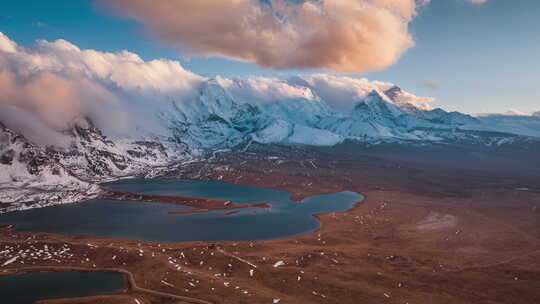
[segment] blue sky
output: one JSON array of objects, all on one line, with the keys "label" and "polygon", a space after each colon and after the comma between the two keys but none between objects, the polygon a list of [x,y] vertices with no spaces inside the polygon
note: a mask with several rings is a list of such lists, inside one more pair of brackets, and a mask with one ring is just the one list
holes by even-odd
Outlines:
[{"label": "blue sky", "polygon": [[[395,83],[416,94],[437,97],[437,105],[450,110],[458,110],[471,113],[488,112],[503,112],[511,109],[524,112],[540,111],[540,0],[491,0],[481,5],[475,5],[463,0],[432,0],[431,4],[423,8],[411,24],[410,28],[417,45],[408,50],[397,64],[381,71],[355,76]],[[91,0],[21,1],[3,2],[0,14],[0,30],[21,45],[31,45],[37,39],[55,40],[60,38],[65,39],[83,48],[89,48],[105,51],[117,51],[126,49],[139,55],[144,59],[167,58],[181,61],[186,69],[207,76],[221,75],[227,77],[266,76],[285,77],[300,73],[314,73],[322,70],[286,71],[276,71],[263,69],[254,64],[242,63],[224,59],[193,58],[188,61],[176,50],[155,42],[152,38],[144,34],[141,26],[135,22],[118,18],[112,14],[96,7]]]}]

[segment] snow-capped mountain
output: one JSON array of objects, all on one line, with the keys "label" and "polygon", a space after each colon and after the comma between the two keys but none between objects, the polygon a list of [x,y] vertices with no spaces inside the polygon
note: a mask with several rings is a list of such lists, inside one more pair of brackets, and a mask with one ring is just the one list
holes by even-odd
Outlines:
[{"label": "snow-capped mountain", "polygon": [[490,114],[488,115],[480,115],[478,118],[481,123],[474,125],[468,125],[464,128],[471,130],[478,130],[496,132],[507,133],[531,137],[535,138],[540,137],[540,115],[536,114],[530,115],[517,115],[495,114]]},{"label": "snow-capped mountain", "polygon": [[425,145],[463,143],[486,146],[520,145],[540,139],[540,113],[526,116],[520,114],[474,116],[430,108],[434,98],[416,96],[393,84],[361,78],[324,74],[302,75],[286,79],[255,77],[243,79],[207,78],[184,69],[179,62],[163,59],[146,61],[136,54],[126,51],[111,53],[82,49],[64,40],[49,42],[41,40],[33,47],[21,46],[0,32],[0,55],[4,82],[0,112],[0,190],[0,211],[54,203],[71,202],[94,196],[100,191],[98,182],[133,176],[155,176],[186,159],[211,155],[220,150],[247,150],[251,147],[275,145],[333,146],[346,141],[356,141],[366,145],[388,143]]},{"label": "snow-capped mountain", "polygon": [[423,111],[423,112],[419,117],[434,123],[440,124],[455,125],[470,125],[479,124],[480,122],[478,119],[468,115],[457,112],[447,112],[442,109],[438,108],[431,110],[427,111]]},{"label": "snow-capped mountain", "polygon": [[186,101],[172,103],[169,108],[162,110],[160,115],[175,139],[188,143],[191,148],[200,150],[229,149],[236,147],[244,147],[251,142],[266,144],[287,144],[331,146],[346,140],[377,141],[386,140],[440,141],[465,139],[470,137],[468,131],[493,132],[506,133],[521,136],[540,136],[540,127],[532,131],[528,127],[518,128],[509,124],[494,124],[494,119],[480,118],[457,112],[448,112],[439,108],[435,109],[413,103],[417,97],[395,86],[385,90],[374,88],[360,100],[354,104],[350,111],[342,111],[332,107],[332,103],[317,96],[312,91],[304,97],[284,100],[276,99],[264,101],[235,96],[217,80],[209,80],[200,87],[198,96]]},{"label": "snow-capped mountain", "polygon": [[98,181],[136,175],[151,175],[154,168],[166,166],[186,156],[187,152],[183,146],[166,147],[163,142],[122,139],[112,140],[103,135],[101,131],[87,118],[78,118],[71,123],[71,127],[63,132],[69,140],[70,144],[67,148],[58,149],[58,161],[75,175],[87,181]]},{"label": "snow-capped mountain", "polygon": [[251,103],[238,101],[223,87],[216,80],[211,80],[201,86],[198,97],[191,100],[179,102],[173,102],[170,107],[160,113],[174,138],[179,141],[186,142],[192,149],[218,149],[231,148],[247,144],[252,141],[265,144],[281,143],[311,145],[334,145],[341,141],[342,137],[327,130],[321,129],[318,125],[323,118],[332,115],[329,109],[323,104],[316,103],[310,100],[299,100],[283,102],[276,101],[257,106],[256,102]]},{"label": "snow-capped mountain", "polygon": [[54,151],[34,145],[21,135],[14,132],[0,123],[0,212],[5,211],[18,210],[62,202],[75,202],[96,195],[100,189],[94,184],[81,180],[75,176],[58,161],[59,155]]},{"label": "snow-capped mountain", "polygon": [[414,95],[404,91],[400,88],[396,86],[391,87],[383,93],[390,99],[390,102],[394,104],[410,115],[438,124],[458,125],[473,124],[480,123],[477,119],[471,116],[457,112],[447,112],[440,108],[432,109],[430,107],[414,105],[410,102],[414,97]]},{"label": "snow-capped mountain", "polygon": [[409,114],[416,115],[423,113],[424,110],[429,110],[430,106],[424,103],[419,103],[415,102],[418,98],[418,97],[410,93],[403,90],[397,86],[393,86],[388,89],[384,91],[384,95],[390,99],[392,103],[393,103]]},{"label": "snow-capped mountain", "polygon": [[145,141],[111,140],[106,137],[85,117],[73,121],[71,128],[63,132],[70,144],[65,147],[41,146],[34,143],[0,123],[0,213],[15,210],[40,207],[56,204],[76,202],[97,196],[101,190],[97,183],[109,180],[132,176],[151,176],[156,175],[169,165],[187,156],[186,150],[179,145],[168,147],[159,142]]},{"label": "snow-capped mountain", "polygon": [[463,143],[486,146],[519,145],[540,140],[540,116],[487,115],[475,117],[457,112],[448,112],[441,109],[431,109],[419,102],[417,97],[395,86],[381,88],[371,83],[364,96],[356,99],[349,109],[336,108],[334,103],[319,96],[308,87],[300,87],[294,98],[275,98],[265,99],[241,96],[218,80],[209,80],[202,83],[194,97],[166,103],[156,107],[156,113],[148,113],[161,119],[167,133],[151,137],[125,138],[107,137],[87,118],[75,118],[64,131],[59,132],[67,144],[60,146],[46,146],[35,143],[4,125],[0,125],[0,212],[78,201],[96,196],[100,191],[99,182],[134,176],[154,177],[164,172],[170,167],[192,157],[202,157],[218,150],[248,149],[251,143],[314,146],[332,146],[349,139],[371,145],[384,142],[404,144],[451,143]]}]

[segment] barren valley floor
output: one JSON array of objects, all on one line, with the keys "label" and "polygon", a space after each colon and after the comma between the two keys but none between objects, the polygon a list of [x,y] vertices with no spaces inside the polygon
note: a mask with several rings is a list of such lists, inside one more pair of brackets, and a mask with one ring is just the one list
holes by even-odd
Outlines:
[{"label": "barren valley floor", "polygon": [[[534,174],[521,174],[519,169],[494,171],[486,167],[463,163],[461,168],[452,168],[444,163],[397,159],[374,155],[334,158],[330,152],[320,151],[315,157],[310,152],[289,158],[249,154],[225,155],[215,159],[183,167],[168,177],[207,179],[292,191],[296,200],[309,195],[349,190],[365,195],[365,200],[347,212],[317,215],[321,222],[320,231],[296,238],[267,241],[208,243],[146,243],[129,240],[96,238],[88,236],[71,237],[39,233],[14,232],[5,226],[0,234],[0,266],[0,275],[37,270],[114,270],[123,272],[129,279],[130,287],[121,294],[80,299],[50,300],[39,303],[116,303],[402,303],[528,303],[540,303],[540,179]],[[21,250],[35,253],[6,264],[12,254]],[[246,227],[246,229],[265,229],[265,227]]]}]

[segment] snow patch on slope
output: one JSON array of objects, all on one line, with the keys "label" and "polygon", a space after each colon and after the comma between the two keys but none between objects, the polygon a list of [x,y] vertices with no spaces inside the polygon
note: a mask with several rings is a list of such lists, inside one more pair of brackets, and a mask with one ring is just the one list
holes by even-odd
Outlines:
[{"label": "snow patch on slope", "polygon": [[99,193],[99,186],[79,179],[73,175],[61,164],[57,160],[54,154],[29,142],[22,136],[0,125],[0,204],[0,213],[3,212],[61,203],[70,203],[94,197]]},{"label": "snow patch on slope", "polygon": [[169,165],[188,157],[187,151],[178,146],[166,147],[163,143],[148,141],[130,141],[126,139],[114,141],[107,138],[86,118],[81,118],[72,122],[71,128],[62,133],[71,143],[66,147],[40,146],[0,124],[0,213],[59,204],[76,202],[96,197],[101,190],[97,183],[127,177],[153,177],[165,171]]},{"label": "snow patch on slope", "polygon": [[522,135],[534,137],[540,137],[540,115],[514,115],[494,114],[480,115],[478,119],[481,123],[474,125],[468,126],[469,129],[474,130],[481,130],[495,132],[508,133],[518,135]]}]

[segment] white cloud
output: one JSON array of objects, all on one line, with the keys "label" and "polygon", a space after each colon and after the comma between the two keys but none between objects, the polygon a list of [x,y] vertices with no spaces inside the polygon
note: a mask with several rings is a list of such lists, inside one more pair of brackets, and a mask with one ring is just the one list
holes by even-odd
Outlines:
[{"label": "white cloud", "polygon": [[379,82],[372,82],[365,78],[340,77],[326,74],[318,74],[300,77],[295,77],[289,80],[291,83],[308,87],[316,94],[328,103],[334,108],[340,111],[348,111],[352,109],[356,103],[360,101],[373,90],[384,90],[393,86],[390,84]]},{"label": "white cloud", "polygon": [[113,9],[122,16],[136,20],[144,25],[145,29],[160,42],[177,47],[190,56],[219,56],[244,61],[254,62],[264,67],[276,69],[307,68],[325,68],[341,72],[364,73],[385,68],[395,63],[404,51],[415,44],[408,30],[408,24],[416,15],[417,7],[427,1],[405,0],[311,0],[301,1],[279,0],[266,0],[264,5],[261,0],[192,0],[170,1],[138,0],[97,0],[99,4],[107,9]]},{"label": "white cloud", "polygon": [[178,61],[162,60],[143,61],[138,55],[127,51],[116,53],[101,52],[93,50],[81,50],[76,46],[64,40],[59,40],[52,42],[40,40],[34,49],[24,50],[20,53],[28,55],[23,60],[28,60],[27,64],[31,67],[42,70],[57,71],[69,70],[78,72],[88,77],[104,81],[124,89],[158,90],[165,92],[184,90],[191,88],[194,82],[204,79],[184,69]]},{"label": "white cloud", "polygon": [[217,80],[222,86],[226,88],[235,96],[243,101],[252,103],[277,101],[278,100],[283,101],[299,99],[317,100],[318,99],[309,88],[302,86],[297,86],[276,78],[269,78],[257,77],[246,79],[225,79],[218,76]]},{"label": "white cloud", "polygon": [[0,105],[0,122],[12,130],[16,130],[25,135],[27,139],[39,145],[52,145],[61,147],[65,147],[69,144],[64,136],[60,133],[52,129],[40,119],[36,119],[36,116],[29,112],[17,107]]},{"label": "white cloud", "polygon": [[[364,99],[371,91],[375,90],[383,92],[395,86],[394,84],[377,81],[371,81],[365,78],[340,77],[327,74],[317,74],[300,77],[295,77],[289,80],[290,83],[308,87],[318,96],[326,102],[333,108],[337,110],[346,112],[351,110],[356,103]],[[410,103],[424,109],[430,109],[429,103],[435,100],[429,97],[419,97],[404,91],[399,96],[399,102],[406,103]]]},{"label": "white cloud", "polygon": [[[218,78],[217,80],[221,85],[229,90],[233,96],[244,102],[257,103],[280,101],[293,102],[296,100],[305,99],[317,102],[322,101],[332,109],[339,112],[348,112],[359,102],[363,100],[371,91],[376,90],[382,93],[390,88],[394,87],[394,84],[377,81],[371,81],[365,78],[356,78],[330,75],[328,74],[313,74],[315,75],[298,76],[285,80],[273,78],[256,77],[247,79],[230,79]],[[401,91],[396,97],[396,103],[410,103],[422,109],[430,109],[430,103],[435,100],[430,97],[419,97],[405,91]]]},{"label": "white cloud", "polygon": [[41,40],[34,46],[26,48],[20,46],[0,32],[0,106],[3,110],[8,107],[26,111],[52,130],[61,130],[67,127],[70,121],[79,116],[88,116],[100,127],[113,134],[124,134],[133,131],[134,121],[149,129],[158,128],[159,123],[147,114],[143,108],[156,106],[156,102],[189,94],[204,78],[183,69],[178,61],[162,60],[143,61],[138,55],[126,51],[115,53],[100,52],[93,50],[83,50],[64,40],[49,42]]},{"label": "white cloud", "polygon": [[16,52],[16,47],[17,47],[16,43],[10,40],[6,35],[1,32],[0,33],[0,50],[1,52],[12,53]]},{"label": "white cloud", "polygon": [[[87,116],[109,135],[133,135],[139,127],[150,132],[165,132],[165,124],[158,118],[157,111],[167,108],[171,100],[182,101],[197,96],[199,85],[208,79],[184,69],[178,61],[164,60],[143,61],[138,55],[126,51],[110,53],[93,50],[83,50],[64,40],[49,42],[40,40],[32,47],[21,47],[0,32],[0,117],[1,121],[21,132],[35,142],[62,145],[63,141],[58,132],[68,127],[72,120],[81,116]],[[303,101],[290,106],[302,116],[301,109],[324,107],[328,106],[335,111],[347,111],[373,90],[386,91],[394,84],[325,74],[317,74],[286,79],[268,78],[228,79],[217,77],[217,82],[228,90],[238,100],[255,104]],[[404,92],[400,96],[403,100],[420,105],[432,100]],[[309,103],[305,101],[320,102],[325,104]],[[295,107],[301,104],[309,107]]]}]

